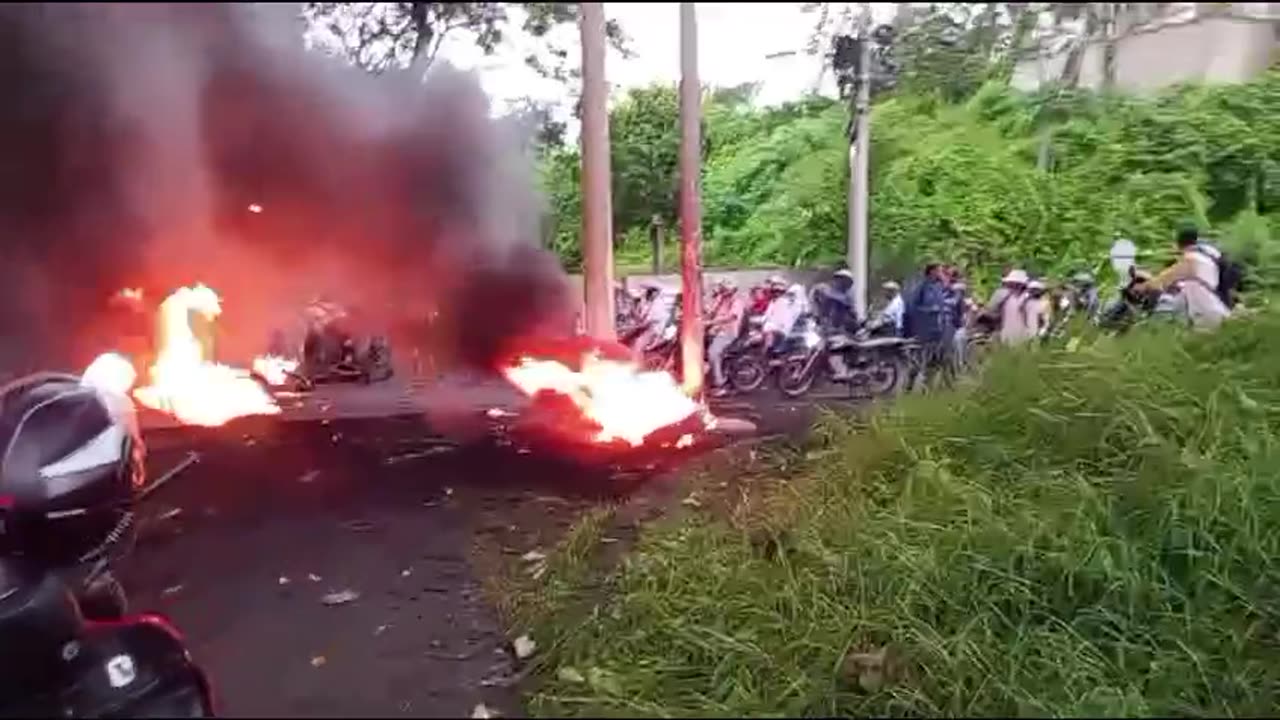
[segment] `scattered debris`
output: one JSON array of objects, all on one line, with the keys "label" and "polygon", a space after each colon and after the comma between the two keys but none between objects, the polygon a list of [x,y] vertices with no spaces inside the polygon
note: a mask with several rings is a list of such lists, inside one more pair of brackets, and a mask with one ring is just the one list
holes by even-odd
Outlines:
[{"label": "scattered debris", "polygon": [[162,597],[168,597],[178,593],[185,587],[181,584],[177,584],[166,588],[162,592]]},{"label": "scattered debris", "polygon": [[358,592],[351,590],[345,590],[337,592],[331,593],[325,595],[321,598],[321,602],[327,606],[335,606],[349,603],[356,600],[361,596]]},{"label": "scattered debris", "polygon": [[310,581],[314,583],[319,582],[323,579],[320,576],[310,573],[307,576]]},{"label": "scattered debris", "polygon": [[252,447],[258,443],[255,437],[245,435],[243,439],[244,446]]},{"label": "scattered debris", "polygon": [[580,684],[585,683],[586,679],[579,671],[574,668],[569,666],[565,666],[560,668],[557,673],[557,678],[562,681]]},{"label": "scattered debris", "polygon": [[298,482],[306,484],[312,482],[320,475],[320,471],[316,470],[311,470],[300,476]]},{"label": "scattered debris", "polygon": [[198,452],[190,451],[186,458],[168,471],[163,474],[138,493],[137,499],[140,500],[145,498],[192,465],[200,460],[200,456]]},{"label": "scattered debris", "polygon": [[172,519],[182,514],[182,508],[174,507],[159,515],[157,519],[163,521]]},{"label": "scattered debris", "polygon": [[383,464],[388,466],[412,460],[414,460],[452,451],[456,449],[456,446],[450,445],[440,445],[418,451],[394,456],[384,459]]},{"label": "scattered debris", "polygon": [[411,576],[412,572],[412,568],[408,568],[401,571],[400,575],[403,579]]},{"label": "scattered debris", "polygon": [[313,656],[310,661],[311,665],[316,668],[320,667],[326,664],[327,660],[325,656],[319,655],[317,656]]},{"label": "scattered debris", "polygon": [[368,532],[376,529],[375,523],[365,520],[351,520],[341,523],[340,527],[347,530],[355,532]]},{"label": "scattered debris", "polygon": [[278,580],[278,584],[282,586],[290,584],[290,579],[286,576],[280,576]]},{"label": "scattered debris", "polygon": [[531,550],[522,555],[521,559],[526,562],[538,562],[546,559],[546,555],[538,550]]},{"label": "scattered debris", "polygon": [[701,508],[701,503],[698,498],[696,492],[691,494],[682,500],[681,504],[688,507],[697,508]]},{"label": "scattered debris", "polygon": [[496,712],[490,709],[482,703],[478,703],[474,708],[470,717],[474,719],[482,719],[494,718],[498,716]]},{"label": "scattered debris", "polygon": [[444,489],[444,493],[446,497],[450,497],[452,496],[454,491],[452,487],[445,487]]},{"label": "scattered debris", "polygon": [[527,635],[522,635],[513,640],[513,650],[517,659],[523,660],[533,655],[536,650],[537,644]]},{"label": "scattered debris", "polygon": [[383,624],[374,629],[374,636],[379,636],[391,628],[391,624]]}]

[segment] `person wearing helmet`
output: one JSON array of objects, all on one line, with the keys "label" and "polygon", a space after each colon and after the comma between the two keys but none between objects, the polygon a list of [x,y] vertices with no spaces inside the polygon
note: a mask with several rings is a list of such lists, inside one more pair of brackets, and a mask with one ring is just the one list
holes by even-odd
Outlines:
[{"label": "person wearing helmet", "polygon": [[903,331],[905,308],[905,302],[902,297],[901,286],[896,281],[890,280],[881,284],[881,297],[884,304],[875,317],[868,325],[868,329],[874,334],[883,333],[890,333],[895,336],[901,336]]},{"label": "person wearing helmet", "polygon": [[638,361],[642,359],[644,353],[660,341],[667,326],[673,322],[676,303],[676,295],[667,291],[655,282],[651,281],[642,286],[642,305],[640,311],[641,315],[637,332],[631,344],[632,351]]},{"label": "person wearing helmet", "polygon": [[133,537],[133,500],[144,479],[144,449],[132,401],[126,395],[130,381],[120,382],[121,374],[96,361],[83,377],[45,372],[20,378],[0,388],[0,538],[0,556],[13,556],[60,573],[76,591],[86,616],[109,620],[125,612],[124,595],[110,570],[112,562],[127,553]]},{"label": "person wearing helmet", "polygon": [[727,279],[717,283],[713,291],[712,305],[707,331],[709,337],[708,354],[714,388],[713,395],[720,396],[727,394],[728,386],[724,372],[724,356],[729,347],[737,340],[743,328],[746,309],[746,304],[734,283]]},{"label": "person wearing helmet", "polygon": [[813,309],[821,325],[826,329],[839,332],[852,332],[856,330],[858,319],[852,303],[853,274],[848,269],[840,269],[835,272],[830,283],[820,283],[813,288],[811,300]]},{"label": "person wearing helmet", "polygon": [[776,351],[791,332],[797,321],[808,309],[808,299],[802,285],[793,284],[771,302],[762,323],[766,346],[771,351]]}]

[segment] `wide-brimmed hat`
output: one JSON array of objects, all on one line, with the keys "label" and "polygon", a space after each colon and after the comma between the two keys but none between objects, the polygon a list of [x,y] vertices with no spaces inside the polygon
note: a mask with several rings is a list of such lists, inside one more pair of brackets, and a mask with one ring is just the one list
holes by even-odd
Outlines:
[{"label": "wide-brimmed hat", "polygon": [[1025,285],[1029,282],[1029,278],[1026,272],[1020,269],[1014,269],[1005,275],[1001,282],[1005,284],[1012,284]]}]

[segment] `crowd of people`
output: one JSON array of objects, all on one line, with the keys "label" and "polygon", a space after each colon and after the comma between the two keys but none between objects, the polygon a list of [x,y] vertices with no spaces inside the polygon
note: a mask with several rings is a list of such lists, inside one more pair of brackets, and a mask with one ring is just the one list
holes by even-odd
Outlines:
[{"label": "crowd of people", "polygon": [[[999,284],[985,304],[971,296],[963,271],[952,264],[927,263],[920,276],[903,286],[894,280],[884,282],[868,317],[858,317],[852,302],[853,274],[847,269],[837,269],[829,279],[808,289],[774,274],[760,285],[744,290],[727,278],[713,283],[703,305],[712,383],[720,394],[727,390],[723,358],[730,347],[753,327],[763,334],[766,353],[777,349],[803,319],[811,319],[822,332],[864,333],[871,336],[896,336],[914,339],[921,349],[921,371],[951,373],[968,364],[968,348],[976,338],[990,338],[1014,347],[1051,336],[1076,312],[1095,320],[1103,310],[1098,286],[1092,273],[1081,272],[1058,284],[1015,267],[1006,267]],[[1221,250],[1201,240],[1195,228],[1183,228],[1176,236],[1178,261],[1154,277],[1138,271],[1128,285],[1130,292],[1165,293],[1195,328],[1213,328],[1229,315],[1238,278],[1229,278]],[[639,357],[671,335],[679,317],[679,294],[652,280],[630,292],[616,286],[619,335]]]}]

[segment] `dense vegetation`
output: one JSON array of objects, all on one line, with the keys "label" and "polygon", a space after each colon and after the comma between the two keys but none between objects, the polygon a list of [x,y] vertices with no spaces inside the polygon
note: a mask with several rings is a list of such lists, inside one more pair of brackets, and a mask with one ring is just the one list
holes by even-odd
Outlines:
[{"label": "dense vegetation", "polygon": [[[865,421],[828,417],[807,452],[786,454],[734,474],[756,478],[749,494],[729,493],[725,513],[706,501],[651,530],[607,583],[607,595],[580,593],[599,582],[563,563],[540,589],[552,612],[524,617],[540,646],[550,649],[532,709],[549,715],[753,716],[1136,716],[1268,714],[1280,699],[1280,618],[1272,601],[1280,573],[1280,410],[1280,371],[1271,359],[1280,349],[1280,313],[1268,312],[1228,324],[1218,335],[1184,338],[1166,328],[1121,339],[1103,338],[1076,351],[1012,352],[995,358],[982,377],[947,397],[915,395]],[[579,532],[561,553],[591,545]]]},{"label": "dense vegetation", "polygon": [[[1018,93],[999,80],[987,82],[961,103],[944,102],[940,93],[899,93],[876,103],[873,115],[871,231],[876,266],[897,272],[924,256],[946,257],[988,276],[1005,263],[1020,262],[1041,273],[1104,266],[1106,251],[1116,234],[1128,236],[1145,249],[1164,248],[1176,224],[1191,220],[1218,233],[1228,245],[1251,257],[1267,251],[1266,239],[1280,230],[1280,70],[1246,86],[1178,88],[1151,99],[1100,96],[1082,92]],[[706,261],[718,265],[807,265],[837,261],[844,254],[847,106],[819,98],[776,108],[755,108],[748,87],[706,93],[703,180]],[[657,215],[674,229],[677,105],[674,87],[631,90],[611,111],[615,229],[620,264],[646,263],[650,220]],[[579,262],[578,156],[575,147],[546,149],[541,166],[552,209],[547,238],[572,268]]]}]

